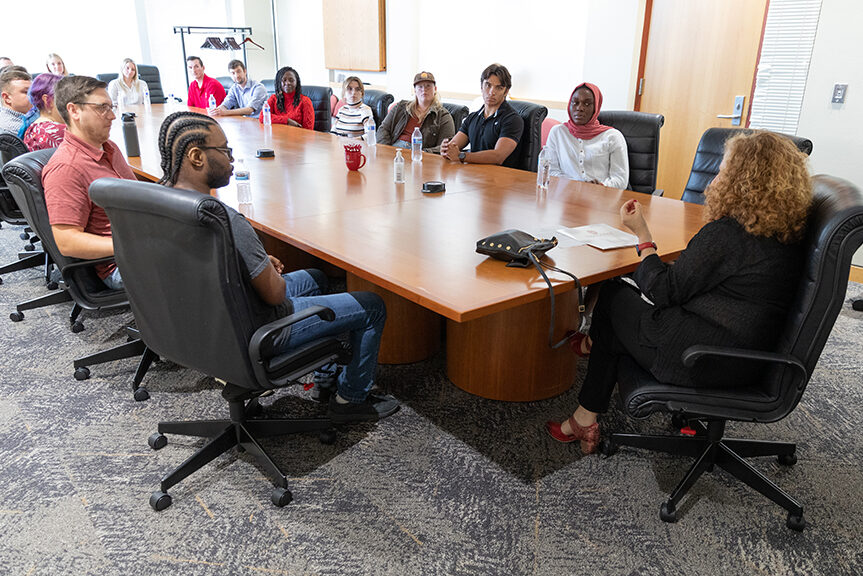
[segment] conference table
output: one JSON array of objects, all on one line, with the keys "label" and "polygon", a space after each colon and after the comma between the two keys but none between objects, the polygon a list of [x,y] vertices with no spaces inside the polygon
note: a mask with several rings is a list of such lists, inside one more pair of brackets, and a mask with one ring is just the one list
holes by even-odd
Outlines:
[{"label": "conference table", "polygon": [[[343,145],[352,141],[334,135],[281,125],[265,127],[254,118],[218,117],[236,159],[242,159],[251,176],[252,204],[238,206],[234,183],[212,194],[244,213],[260,235],[268,251],[281,259],[288,270],[323,263],[345,272],[348,290],[373,290],[385,299],[388,315],[378,361],[396,365],[424,360],[438,352],[445,341],[447,375],[457,387],[485,398],[512,401],[540,400],[559,394],[574,384],[577,358],[566,345],[554,350],[549,345],[550,299],[546,283],[534,268],[514,268],[474,252],[477,240],[509,228],[532,232],[601,223],[619,228],[619,208],[630,197],[641,201],[661,258],[672,261],[704,223],[702,207],[674,200],[553,177],[547,193],[537,193],[535,173],[496,166],[463,165],[426,152],[421,162],[411,162],[410,151],[405,150],[405,183],[395,184],[393,176],[394,147],[362,145],[367,164],[357,172],[347,170]],[[576,275],[585,286],[633,271],[640,260],[632,247],[604,251],[585,245],[549,250],[544,261]],[[162,175],[157,141],[162,119],[180,106],[156,105],[134,107],[142,156],[128,159],[139,178],[154,181]],[[578,325],[578,299],[571,277],[548,271],[556,297],[554,332],[556,340]],[[423,182],[444,181],[446,192],[422,194]],[[124,149],[120,119],[112,127],[111,139]],[[273,148],[275,158],[255,158],[256,149]]]}]

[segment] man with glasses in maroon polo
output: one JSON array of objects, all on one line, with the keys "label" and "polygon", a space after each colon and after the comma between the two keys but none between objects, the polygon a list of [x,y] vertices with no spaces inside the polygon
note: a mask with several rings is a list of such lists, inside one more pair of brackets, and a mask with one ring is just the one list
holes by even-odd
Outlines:
[{"label": "man with glasses in maroon polo", "polygon": [[[95,259],[113,256],[114,252],[111,234],[110,222],[104,210],[90,200],[88,190],[91,183],[100,177],[135,179],[134,174],[117,145],[109,140],[111,125],[115,117],[114,108],[105,83],[87,76],[66,76],[55,85],[55,100],[57,108],[67,127],[65,138],[43,170],[42,181],[49,218],[56,245],[63,255],[83,259]],[[96,272],[109,288],[120,290],[123,286],[115,263],[96,265]]]}]

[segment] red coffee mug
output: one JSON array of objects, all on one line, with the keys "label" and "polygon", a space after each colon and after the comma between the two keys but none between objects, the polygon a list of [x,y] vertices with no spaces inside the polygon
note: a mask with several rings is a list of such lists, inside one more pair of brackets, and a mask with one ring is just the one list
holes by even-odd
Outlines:
[{"label": "red coffee mug", "polygon": [[361,153],[360,149],[351,149],[345,148],[345,158],[346,164],[349,170],[356,171],[363,167],[366,162],[366,156]]}]

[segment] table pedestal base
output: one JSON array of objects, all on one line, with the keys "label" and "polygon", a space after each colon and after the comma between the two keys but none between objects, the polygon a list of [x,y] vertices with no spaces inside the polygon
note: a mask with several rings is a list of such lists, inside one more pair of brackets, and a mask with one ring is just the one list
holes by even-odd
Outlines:
[{"label": "table pedestal base", "polygon": [[404,298],[380,287],[351,273],[347,273],[347,291],[364,291],[373,292],[382,297],[386,305],[387,319],[382,337],[378,361],[382,364],[405,364],[424,360],[435,354],[440,349],[442,319],[439,315]]},{"label": "table pedestal base", "polygon": [[[575,380],[577,357],[566,344],[554,351],[548,345],[548,326],[550,314],[550,299],[545,299],[463,323],[447,320],[447,370],[450,380],[461,389],[484,398],[507,401],[535,401],[555,396],[569,389]],[[577,293],[572,290],[556,296],[555,339],[561,339],[566,331],[577,327]]]}]

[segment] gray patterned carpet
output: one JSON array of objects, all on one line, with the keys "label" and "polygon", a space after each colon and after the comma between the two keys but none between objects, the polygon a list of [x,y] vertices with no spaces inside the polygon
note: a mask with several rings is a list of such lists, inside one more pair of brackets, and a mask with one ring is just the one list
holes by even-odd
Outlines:
[{"label": "gray patterned carpet", "polygon": [[[73,335],[67,325],[68,304],[27,312],[24,322],[11,323],[6,316],[16,302],[44,293],[37,270],[4,275],[0,293],[0,483],[0,575],[90,574],[97,575],[218,574],[265,575],[556,575],[585,574],[678,576],[682,574],[857,575],[863,573],[863,435],[858,424],[863,407],[863,313],[844,308],[802,404],[787,420],[771,425],[729,425],[734,435],[798,441],[799,463],[787,469],[766,458],[758,464],[769,476],[803,502],[809,526],[802,534],[785,529],[785,512],[721,472],[704,476],[684,502],[677,524],[660,522],[658,507],[690,463],[677,458],[625,449],[612,458],[582,457],[577,448],[553,443],[542,430],[543,421],[571,411],[584,370],[575,375],[574,390],[549,401],[520,404],[491,402],[463,393],[446,380],[442,356],[416,365],[380,368],[379,385],[403,401],[403,410],[382,423],[343,428],[335,445],[322,447],[314,436],[273,439],[264,445],[293,480],[294,503],[280,510],[269,503],[271,485],[248,457],[223,457],[172,489],[173,507],[156,514],[146,502],[164,472],[190,455],[201,442],[175,435],[164,450],[152,452],[145,441],[159,420],[222,417],[225,406],[215,380],[166,362],[156,363],[144,381],[153,396],[148,402],[134,403],[129,388],[135,363],[130,360],[93,367],[90,381],[73,380],[72,359],[121,342],[132,315],[126,310],[84,314],[85,332]],[[299,387],[263,400],[273,413],[320,410]],[[605,429],[668,431],[669,421],[659,417],[636,423],[613,410],[602,422]],[[9,262],[22,245],[16,229],[5,224],[0,232],[0,263]],[[847,298],[863,297],[863,285],[851,283]]]}]

